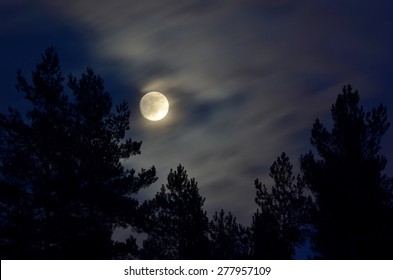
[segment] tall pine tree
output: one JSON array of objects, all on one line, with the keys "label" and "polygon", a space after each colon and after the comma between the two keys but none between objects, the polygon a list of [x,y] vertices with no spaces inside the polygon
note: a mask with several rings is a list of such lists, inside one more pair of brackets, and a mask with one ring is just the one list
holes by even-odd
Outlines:
[{"label": "tall pine tree", "polygon": [[118,104],[113,112],[111,96],[105,91],[103,80],[90,69],[78,79],[70,75],[67,84],[72,94],[65,93],[58,56],[54,48],[50,48],[42,55],[42,61],[32,73],[32,84],[30,84],[19,71],[17,88],[32,105],[25,118],[15,109],[10,109],[8,114],[0,114],[0,185],[2,216],[1,220],[0,241],[2,258],[15,258],[34,259],[45,258],[68,259],[109,259],[115,256],[111,235],[114,227],[134,223],[137,200],[132,198],[132,194],[155,181],[155,169],[143,170],[138,174],[123,167],[121,161],[140,153],[141,142],[136,142],[124,136],[129,127],[130,112],[126,102]]},{"label": "tall pine tree", "polygon": [[305,237],[309,214],[312,207],[312,202],[310,197],[304,193],[305,187],[299,176],[296,180],[293,174],[293,167],[285,153],[282,153],[271,166],[269,175],[275,183],[269,188],[257,179],[255,180],[256,196],[255,201],[258,206],[257,212],[253,216],[252,228],[253,250],[253,257],[259,259],[293,259],[296,247],[301,244]]},{"label": "tall pine tree", "polygon": [[207,237],[208,225],[208,219],[206,213],[203,209],[205,199],[200,196],[197,184],[194,178],[188,180],[188,176],[183,166],[179,165],[176,170],[171,170],[167,179],[167,184],[162,186],[161,189],[152,200],[146,202],[141,206],[147,214],[148,220],[148,225],[146,229],[149,237],[143,242],[142,258],[153,259],[204,259],[208,258],[209,250],[209,245]]},{"label": "tall pine tree", "polygon": [[349,86],[345,86],[333,105],[331,111],[333,122],[333,127],[330,131],[317,119],[314,123],[311,133],[311,143],[316,148],[318,155],[317,159],[312,151],[301,157],[301,167],[304,174],[304,179],[314,193],[318,207],[313,223],[315,227],[314,246],[320,257],[330,259],[370,259],[393,258],[393,238],[392,223],[393,219],[391,206],[392,198],[392,180],[381,174],[386,165],[386,159],[380,152],[381,148],[380,144],[381,138],[389,127],[386,108],[381,105],[366,113],[359,103],[359,94]]},{"label": "tall pine tree", "polygon": [[211,258],[216,259],[246,259],[250,257],[251,247],[250,229],[241,225],[242,224],[237,223],[236,218],[229,212],[227,215],[222,208],[220,212],[215,212],[212,219],[209,223],[209,239],[211,243]]}]

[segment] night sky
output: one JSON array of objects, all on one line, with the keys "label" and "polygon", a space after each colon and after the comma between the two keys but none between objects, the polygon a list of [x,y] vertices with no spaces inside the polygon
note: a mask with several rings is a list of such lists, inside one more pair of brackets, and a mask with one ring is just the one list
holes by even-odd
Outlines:
[{"label": "night sky", "polygon": [[[221,208],[232,211],[241,223],[248,225],[256,208],[254,179],[259,177],[262,182],[268,182],[269,165],[285,151],[298,171],[298,157],[312,149],[309,139],[313,121],[318,117],[330,128],[330,108],[344,85],[349,84],[359,91],[361,102],[367,110],[383,102],[388,108],[389,120],[393,121],[393,5],[391,0],[357,1],[333,0],[326,1],[252,0],[205,1],[109,0],[38,0],[1,0],[0,5],[0,80],[1,84],[0,109],[3,113],[9,105],[24,110],[27,104],[15,89],[17,68],[28,78],[46,48],[53,45],[59,54],[63,74],[73,73],[78,76],[89,67],[103,78],[108,92],[112,95],[114,104],[126,99],[131,108],[131,129],[128,134],[134,140],[142,140],[142,154],[124,163],[126,167],[138,169],[156,166],[159,178],[157,182],[140,194],[140,198],[150,198],[166,180],[166,175],[180,163],[185,167],[189,175],[197,180],[201,195],[206,197],[205,208],[210,216]],[[152,90],[161,91],[170,101],[170,110],[166,118],[158,122],[150,122],[142,117],[139,110],[139,101],[143,94]],[[383,139],[383,152],[389,161],[386,173],[392,177],[393,157],[393,127]]]}]

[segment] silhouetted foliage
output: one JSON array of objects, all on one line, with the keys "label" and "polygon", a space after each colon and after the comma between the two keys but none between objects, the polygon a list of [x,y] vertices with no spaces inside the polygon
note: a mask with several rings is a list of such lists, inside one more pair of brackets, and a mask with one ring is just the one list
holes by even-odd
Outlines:
[{"label": "silhouetted foliage", "polygon": [[146,231],[149,237],[143,242],[142,258],[153,259],[204,259],[208,257],[209,249],[209,245],[207,237],[208,223],[208,219],[204,210],[203,212],[203,206],[205,199],[200,196],[197,184],[194,178],[188,180],[188,176],[183,166],[179,165],[175,171],[171,170],[167,178],[167,184],[162,186],[160,192],[158,192],[152,200],[145,202],[142,206],[148,217]]},{"label": "silhouetted foliage", "polygon": [[130,236],[123,242],[115,241],[113,247],[114,257],[112,258],[119,260],[124,260],[135,259],[139,257],[139,249],[137,244],[136,239],[134,236]]},{"label": "silhouetted foliage", "polygon": [[235,217],[229,212],[227,215],[222,208],[219,213],[215,212],[213,218],[209,223],[209,239],[211,242],[211,259],[246,259],[250,257],[251,245],[250,229],[238,224]]},{"label": "silhouetted foliage", "polygon": [[269,175],[274,181],[274,185],[269,189],[256,178],[255,185],[257,191],[255,201],[259,207],[253,217],[252,228],[253,250],[253,257],[259,259],[289,259],[293,258],[295,252],[296,246],[303,242],[308,218],[312,205],[311,198],[304,193],[305,186],[298,176],[296,181],[292,171],[293,167],[286,153],[282,153],[271,166]]},{"label": "silhouetted foliage", "polygon": [[380,154],[380,142],[388,127],[386,108],[381,105],[365,113],[363,107],[359,105],[359,96],[357,91],[353,91],[351,86],[345,86],[333,105],[331,111],[333,122],[333,129],[329,132],[317,118],[311,132],[311,142],[318,152],[319,158],[315,158],[312,152],[301,156],[301,167],[303,171],[305,181],[309,186],[314,194],[318,205],[318,210],[314,217],[313,222],[316,232],[313,240],[315,248],[322,258],[333,259],[370,259],[393,258],[393,239],[392,223],[393,219],[391,207],[392,195],[392,180],[381,174],[385,167],[386,161],[385,157]]},{"label": "silhouetted foliage", "polygon": [[90,69],[78,79],[69,74],[67,83],[72,95],[65,94],[58,56],[54,48],[50,48],[42,55],[42,61],[32,73],[32,85],[27,81],[19,70],[17,77],[17,88],[31,104],[31,108],[23,118],[16,109],[9,109],[8,114],[0,114],[0,174],[1,214],[0,249],[2,258],[106,259],[117,257],[111,237],[113,228],[119,225],[123,226],[134,223],[134,215],[138,202],[131,195],[156,180],[154,167],[136,174],[134,170],[126,170],[120,161],[140,153],[141,142],[137,142],[125,137],[125,133],[129,128],[130,111],[126,102],[120,103],[113,113],[111,97],[105,90],[103,80]]},{"label": "silhouetted foliage", "polygon": [[[200,196],[195,178],[189,179],[184,167],[180,165],[169,173],[166,183],[153,199],[140,205],[132,195],[156,181],[155,168],[143,169],[137,174],[133,169],[125,169],[121,162],[140,153],[141,143],[127,138],[130,112],[126,102],[119,103],[114,110],[110,95],[105,91],[103,80],[89,68],[80,78],[68,75],[66,92],[57,54],[54,48],[50,48],[42,55],[42,61],[32,73],[30,84],[19,70],[17,77],[17,90],[22,93],[31,106],[25,115],[11,107],[6,114],[0,113],[0,258],[5,259],[124,259],[132,258],[163,259],[290,259],[294,257],[296,247],[302,244],[312,224],[312,243],[320,258],[333,259],[393,259],[393,179],[381,174],[386,165],[386,158],[380,154],[380,143],[389,126],[386,108],[381,105],[366,113],[359,104],[359,94],[349,86],[344,87],[332,108],[333,128],[329,132],[317,118],[311,132],[311,143],[319,153],[316,159],[312,151],[300,157],[302,177],[293,175],[293,167],[287,155],[283,152],[270,167],[270,175],[274,183],[270,188],[255,179],[257,212],[253,215],[251,228],[240,225],[231,213],[216,212],[210,222],[203,208],[205,199]],[[115,227],[129,227],[148,234],[141,250],[137,247],[135,236],[130,236],[124,243],[111,240]],[[315,201],[306,193],[310,189]]]}]

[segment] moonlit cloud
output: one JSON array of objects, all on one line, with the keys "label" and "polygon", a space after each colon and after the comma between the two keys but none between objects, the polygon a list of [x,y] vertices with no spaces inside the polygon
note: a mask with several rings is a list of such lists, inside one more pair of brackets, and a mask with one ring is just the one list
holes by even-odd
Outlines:
[{"label": "moonlit cloud", "polygon": [[[196,177],[202,194],[207,197],[205,205],[210,214],[221,208],[233,211],[245,223],[249,223],[254,207],[254,192],[253,182],[256,177],[266,180],[270,165],[282,151],[287,152],[295,165],[299,156],[309,149],[309,132],[316,116],[326,120],[331,106],[344,84],[350,83],[361,91],[362,102],[379,95],[383,98],[383,85],[378,77],[392,61],[392,39],[386,6],[391,2],[353,1],[186,1],[175,0],[167,1],[86,0],[56,1],[42,0],[40,5],[80,33],[99,68],[97,72],[103,75],[116,75],[131,91],[114,94],[133,102],[132,137],[143,141],[142,155],[125,164],[131,167],[143,167],[156,166],[160,177],[157,185],[144,192],[146,197],[151,196],[165,180],[170,168],[174,168],[180,163],[186,167],[190,177]],[[137,111],[139,97],[151,89],[165,92],[171,104],[170,113],[162,122],[153,124],[143,119]],[[379,17],[371,17],[370,13],[380,13]],[[380,44],[381,39],[388,43]]]}]

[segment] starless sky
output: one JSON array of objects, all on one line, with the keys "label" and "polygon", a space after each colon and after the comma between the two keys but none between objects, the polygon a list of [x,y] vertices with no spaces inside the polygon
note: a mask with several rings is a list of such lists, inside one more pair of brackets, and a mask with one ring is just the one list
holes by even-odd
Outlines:
[{"label": "starless sky", "polygon": [[[210,215],[221,208],[232,211],[243,224],[249,224],[255,208],[254,178],[258,177],[264,182],[268,181],[269,167],[281,152],[285,151],[298,169],[298,157],[312,148],[309,139],[313,122],[317,116],[330,127],[330,109],[344,84],[350,84],[359,91],[362,103],[367,110],[382,102],[387,106],[390,122],[393,115],[393,13],[391,0],[356,1],[336,0],[323,1],[311,0],[298,1],[282,0],[207,0],[203,1],[185,0],[67,0],[1,0],[0,5],[0,79],[1,83],[0,110],[4,112],[9,104],[25,110],[26,105],[15,89],[15,72],[20,68],[28,78],[45,49],[52,45],[56,47],[60,57],[63,73],[81,74],[88,66],[103,77],[107,90],[112,96],[115,104],[125,99],[131,106],[131,129],[128,135],[135,140],[142,140],[142,154],[124,162],[125,166],[137,169],[156,165],[159,178],[156,184],[141,193],[141,198],[150,198],[166,180],[167,174],[180,163],[184,165],[190,177],[196,177],[202,196],[206,197],[205,208]],[[152,90],[163,92],[169,98],[170,110],[165,120],[150,123],[140,115],[138,104],[143,94]],[[390,161],[386,173],[392,176],[393,133],[391,128],[383,140],[383,152]]]}]

